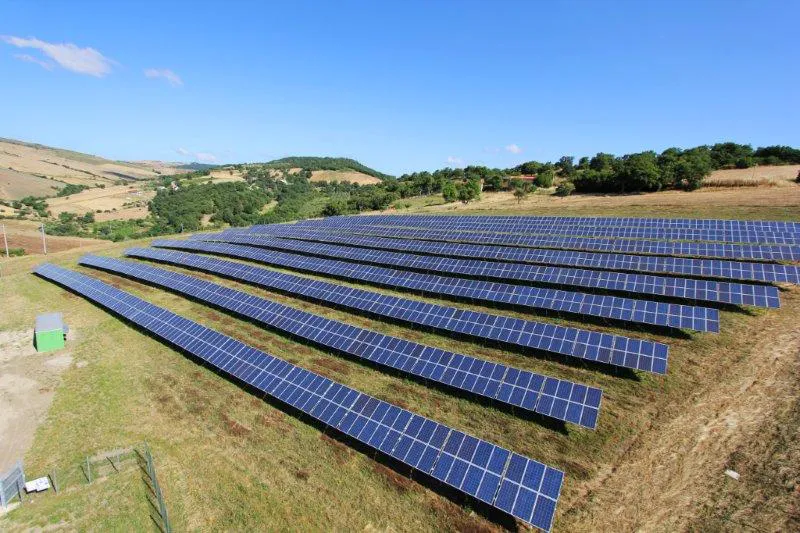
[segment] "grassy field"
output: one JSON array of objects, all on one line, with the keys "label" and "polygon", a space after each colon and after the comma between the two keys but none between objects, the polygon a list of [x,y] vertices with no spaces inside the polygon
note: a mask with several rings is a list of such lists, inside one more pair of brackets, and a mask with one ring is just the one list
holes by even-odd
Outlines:
[{"label": "grassy field", "polygon": [[[800,480],[798,445],[800,329],[800,288],[784,287],[781,310],[733,310],[722,312],[722,333],[662,336],[647,331],[590,325],[586,327],[667,342],[671,347],[669,376],[640,375],[635,379],[594,371],[362,317],[229,281],[226,285],[330,317],[419,342],[601,387],[605,394],[597,432],[573,427],[562,433],[497,409],[307,346],[186,299],[130,280],[78,267],[84,271],[153,302],[355,388],[565,470],[566,478],[555,526],[557,531],[792,529],[798,525],[796,480]],[[86,455],[147,441],[151,446],[175,530],[315,530],[479,531],[499,529],[501,525],[412,481],[194,363],[82,299],[27,273],[42,257],[25,257],[4,262],[0,288],[6,312],[0,315],[0,330],[29,329],[37,312],[60,310],[77,337],[68,348],[76,363],[64,372],[46,422],[39,427],[25,461],[29,478],[78,464]],[[47,495],[0,518],[0,529],[12,531],[45,528],[116,530],[153,530],[141,481],[120,475],[92,485],[78,483],[57,495]],[[632,203],[641,197],[571,198],[552,206],[537,198],[521,204],[490,196],[457,212],[540,214],[725,217],[799,220],[800,208],[777,195],[772,205],[753,205],[745,194],[712,210],[704,202],[673,202],[665,192],[663,204]],[[461,307],[585,327],[578,321],[457,304]],[[73,268],[80,250],[64,250],[47,259]],[[116,257],[128,244],[103,243],[95,249]],[[722,474],[727,467],[742,473],[738,483]],[[408,210],[422,209],[426,199]]]}]

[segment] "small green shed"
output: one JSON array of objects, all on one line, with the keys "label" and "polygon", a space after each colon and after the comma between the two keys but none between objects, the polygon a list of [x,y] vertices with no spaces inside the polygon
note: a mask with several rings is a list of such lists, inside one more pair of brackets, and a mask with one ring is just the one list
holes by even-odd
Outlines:
[{"label": "small green shed", "polygon": [[61,313],[48,313],[37,316],[35,326],[35,347],[38,352],[45,352],[60,349],[64,347],[67,330],[63,323],[63,318]]}]

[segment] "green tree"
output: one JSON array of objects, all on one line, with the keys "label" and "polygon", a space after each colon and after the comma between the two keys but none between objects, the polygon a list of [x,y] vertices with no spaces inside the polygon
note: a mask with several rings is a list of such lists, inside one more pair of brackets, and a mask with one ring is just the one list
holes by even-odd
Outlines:
[{"label": "green tree", "polygon": [[450,203],[455,201],[458,197],[458,191],[456,186],[454,182],[447,180],[442,186],[442,192],[443,198],[446,203]]}]

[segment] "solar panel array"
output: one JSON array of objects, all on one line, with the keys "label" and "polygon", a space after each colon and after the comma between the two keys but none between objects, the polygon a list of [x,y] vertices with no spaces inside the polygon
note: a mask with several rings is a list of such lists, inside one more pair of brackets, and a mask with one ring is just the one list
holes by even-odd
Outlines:
[{"label": "solar panel array", "polygon": [[[744,262],[701,259],[583,252],[430,241],[420,241],[304,230],[293,225],[276,225],[262,228],[257,234],[236,229],[215,234],[198,234],[191,238],[202,240],[223,240],[235,236],[270,236],[317,242],[336,243],[359,247],[411,252],[421,254],[492,260],[500,262],[513,262],[562,266],[579,266],[592,269],[669,274],[694,277],[750,281],[800,283],[800,268],[796,266],[756,262]],[[770,295],[763,294],[769,299],[778,294],[773,289]],[[739,291],[732,290],[733,295]],[[740,303],[735,301],[723,303]]]},{"label": "solar panel array", "polygon": [[[445,332],[558,354],[572,358],[662,374],[666,373],[669,348],[665,344],[603,333],[442,306],[314,280],[305,280],[300,286],[281,289],[288,293],[302,295],[327,303]],[[190,250],[217,254],[263,262],[296,270],[309,270],[319,259],[267,251],[238,245],[192,241],[155,240],[152,244],[157,247]],[[209,271],[216,271],[230,277],[258,283],[260,278],[272,280],[273,271],[232,262],[221,265],[213,259],[196,256],[191,262],[182,260],[179,264]],[[324,271],[331,275],[340,275],[334,270]],[[137,251],[136,256],[144,256],[143,252]]]},{"label": "solar panel array", "polygon": [[[493,244],[497,245],[626,253],[653,255],[755,260],[760,261],[800,261],[800,246],[726,244],[689,242],[580,237],[540,236],[531,236],[502,233],[484,233],[472,231],[432,230],[417,228],[406,228],[367,226],[356,225],[351,227],[323,226],[325,230],[386,237],[478,244]],[[269,226],[253,226],[252,232],[259,233]]]},{"label": "solar panel array", "polygon": [[333,227],[340,228],[365,227],[420,228],[455,231],[473,231],[495,233],[513,233],[533,235],[551,235],[593,237],[612,237],[616,238],[693,241],[795,245],[800,243],[800,234],[786,231],[742,230],[720,230],[677,228],[632,227],[618,226],[589,227],[579,224],[566,224],[527,223],[516,221],[488,223],[484,221],[453,220],[449,217],[411,217],[398,220],[374,222],[365,217],[354,221],[335,223],[316,222],[303,224],[308,227]]},{"label": "solar panel array", "polygon": [[397,215],[362,215],[329,217],[323,220],[301,221],[310,224],[335,224],[355,222],[367,223],[415,221],[445,219],[454,223],[482,223],[486,224],[503,223],[557,225],[580,225],[586,227],[634,227],[679,228],[732,231],[780,231],[800,234],[800,222],[774,221],[711,219],[676,219],[621,217],[575,217],[511,215],[513,216],[472,215]]},{"label": "solar panel array", "polygon": [[45,264],[35,268],[38,275],[68,288],[125,318],[159,338],[189,353],[227,374],[360,442],[440,481],[460,492],[471,496],[546,531],[550,531],[564,476],[561,471],[373,397],[287,362],[92,278],[51,264]]},{"label": "solar panel array", "polygon": [[190,276],[138,263],[96,256],[84,256],[78,263],[150,283],[219,307],[327,348],[333,349],[370,362],[395,369],[407,374],[444,384],[471,394],[545,416],[595,429],[602,393],[599,389],[420,344],[353,326]]},{"label": "solar panel array", "polygon": [[[575,286],[635,294],[640,297],[651,295],[687,300],[764,307],[780,307],[779,289],[769,286],[722,282],[581,269],[547,267],[527,264],[421,255],[382,250],[382,246],[377,248],[364,248],[295,240],[282,237],[223,232],[219,234],[208,234],[196,235],[192,240],[248,244],[271,249],[286,250],[312,255],[378,265],[390,265],[409,270],[500,281],[508,281],[565,286]],[[369,238],[340,236],[338,240],[357,244],[370,244]],[[416,245],[437,244],[421,242]]]},{"label": "solar panel array", "polygon": [[[445,277],[424,273],[409,272],[361,264],[392,265],[413,270],[458,274],[500,280],[510,279],[528,281],[535,277],[557,284],[558,276],[530,275],[529,271],[540,268],[526,265],[513,265],[399,254],[280,239],[264,239],[259,237],[236,236],[221,238],[222,242],[246,244],[319,256],[340,258],[357,263],[349,266],[340,261],[322,260],[316,263],[339,268],[346,268],[353,279],[394,288],[409,289],[439,296],[444,295],[467,299],[549,310],[666,327],[719,332],[719,315],[717,310],[708,308],[567,291]],[[608,276],[595,276],[597,282]],[[592,280],[588,272],[584,280]],[[564,275],[562,281],[571,279]]]}]

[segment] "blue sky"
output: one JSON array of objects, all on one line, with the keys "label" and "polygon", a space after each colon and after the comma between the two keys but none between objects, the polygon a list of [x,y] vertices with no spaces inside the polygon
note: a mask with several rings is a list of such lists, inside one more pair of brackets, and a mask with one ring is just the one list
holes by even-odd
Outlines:
[{"label": "blue sky", "polygon": [[506,167],[528,160],[553,160],[562,155],[592,155],[600,150],[617,154],[673,146],[687,147],[727,140],[752,144],[800,144],[800,40],[797,36],[800,2],[683,2],[406,1],[396,2],[132,2],[1,2],[0,11],[0,135],[116,158],[222,162],[262,161],[289,155],[349,156],[390,174],[471,164]]}]

